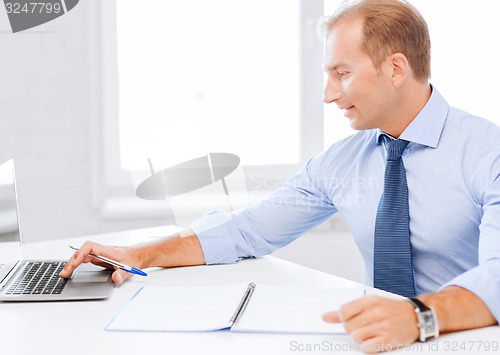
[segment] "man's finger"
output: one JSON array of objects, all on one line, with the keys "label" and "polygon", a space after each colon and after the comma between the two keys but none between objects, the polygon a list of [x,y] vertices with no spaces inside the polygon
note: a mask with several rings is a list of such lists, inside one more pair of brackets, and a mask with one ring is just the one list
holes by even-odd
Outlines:
[{"label": "man's finger", "polygon": [[74,270],[78,267],[81,262],[79,262],[75,257],[75,253],[69,260],[66,265],[62,270],[59,275],[61,277],[65,278],[69,278],[72,274]]},{"label": "man's finger", "polygon": [[323,315],[323,317],[322,317],[325,322],[332,323],[341,323],[340,317],[338,311],[332,311],[334,312],[330,312]]},{"label": "man's finger", "polygon": [[125,278],[129,277],[131,277],[125,274],[131,274],[127,272],[120,269],[117,269],[112,275],[112,280],[117,284],[121,284]]},{"label": "man's finger", "polygon": [[105,267],[110,269],[114,269],[112,276],[113,281],[118,284],[122,283],[127,278],[133,276],[133,274],[120,269],[119,267],[111,265],[96,258],[88,254],[97,254],[108,258],[112,260],[125,261],[126,254],[118,248],[102,245],[93,242],[87,241],[79,248],[69,260],[67,264],[60,273],[60,276],[66,278],[70,277],[74,270],[82,263],[92,263],[99,266]]},{"label": "man's finger", "polygon": [[362,327],[354,329],[347,333],[349,333],[354,341],[357,342],[365,342],[372,338],[376,337],[378,335],[379,331],[379,326],[376,324],[372,324]]},{"label": "man's finger", "polygon": [[112,275],[112,279],[116,284],[120,284],[126,279],[130,277],[134,276],[134,274],[121,269],[119,267],[115,266],[113,266],[115,270]]},{"label": "man's finger", "polygon": [[75,252],[66,265],[60,273],[59,276],[65,278],[70,277],[75,269],[82,263],[86,263],[90,262],[95,259],[89,255],[92,251],[96,249],[100,249],[101,245],[87,241],[80,248],[80,249]]},{"label": "man's finger", "polygon": [[351,302],[346,304],[340,308],[339,313],[340,319],[344,322],[349,320],[360,314],[360,313],[364,311],[368,304],[373,302],[373,297],[364,297]]},{"label": "man's finger", "polygon": [[358,299],[347,304],[341,307],[340,310],[328,313],[323,316],[323,320],[332,323],[337,323],[344,322],[352,318],[361,313],[364,308],[366,303],[367,297],[363,297],[365,298]]}]

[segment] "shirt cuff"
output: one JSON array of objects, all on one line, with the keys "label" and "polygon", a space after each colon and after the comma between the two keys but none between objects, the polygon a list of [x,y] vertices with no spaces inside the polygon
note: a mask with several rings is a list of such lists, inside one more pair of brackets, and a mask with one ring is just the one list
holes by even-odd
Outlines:
[{"label": "shirt cuff", "polygon": [[500,260],[495,260],[491,261],[488,261],[456,277],[441,287],[439,291],[449,286],[458,286],[466,289],[472,292],[484,302],[498,322],[500,322],[500,294]]},{"label": "shirt cuff", "polygon": [[201,245],[207,265],[214,264],[225,264],[234,263],[242,259],[237,256],[235,242],[229,237],[236,231],[231,231],[231,223],[228,223],[235,217],[220,211],[214,211],[204,215],[198,219],[189,226],[197,236]]}]

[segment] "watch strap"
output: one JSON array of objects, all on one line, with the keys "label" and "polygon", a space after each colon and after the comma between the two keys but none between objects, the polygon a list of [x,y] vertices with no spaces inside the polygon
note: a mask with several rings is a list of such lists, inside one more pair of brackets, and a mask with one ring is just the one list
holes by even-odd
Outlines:
[{"label": "watch strap", "polygon": [[434,338],[439,336],[439,327],[436,314],[433,307],[428,307],[422,302],[416,298],[411,298],[406,299],[415,307],[415,311],[417,315],[418,321],[417,325],[420,331],[419,340],[423,342],[429,339]]},{"label": "watch strap", "polygon": [[408,301],[413,304],[414,307],[419,309],[421,313],[422,312],[428,311],[431,309],[428,307],[418,299],[414,297],[410,297],[409,299],[408,297]]}]

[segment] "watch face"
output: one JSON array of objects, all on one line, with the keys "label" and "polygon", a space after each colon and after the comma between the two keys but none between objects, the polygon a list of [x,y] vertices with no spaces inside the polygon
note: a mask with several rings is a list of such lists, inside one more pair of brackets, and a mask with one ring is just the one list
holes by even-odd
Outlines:
[{"label": "watch face", "polygon": [[424,330],[426,338],[434,336],[436,336],[436,322],[435,322],[433,313],[430,309],[429,311],[421,312],[420,312],[419,316],[420,314],[421,329]]}]

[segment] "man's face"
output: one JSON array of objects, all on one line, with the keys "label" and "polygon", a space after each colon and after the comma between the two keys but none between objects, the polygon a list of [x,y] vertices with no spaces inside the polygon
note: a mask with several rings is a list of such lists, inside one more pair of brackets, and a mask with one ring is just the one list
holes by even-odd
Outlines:
[{"label": "man's face", "polygon": [[361,51],[362,35],[362,20],[347,20],[336,25],[328,34],[325,45],[324,68],[329,77],[324,92],[324,103],[336,103],[338,107],[344,111],[344,116],[350,119],[350,124],[353,129],[360,130],[378,128],[382,129],[389,124],[395,108],[394,89],[391,78],[392,71],[388,61],[383,62],[381,71],[377,71],[370,57]]}]

